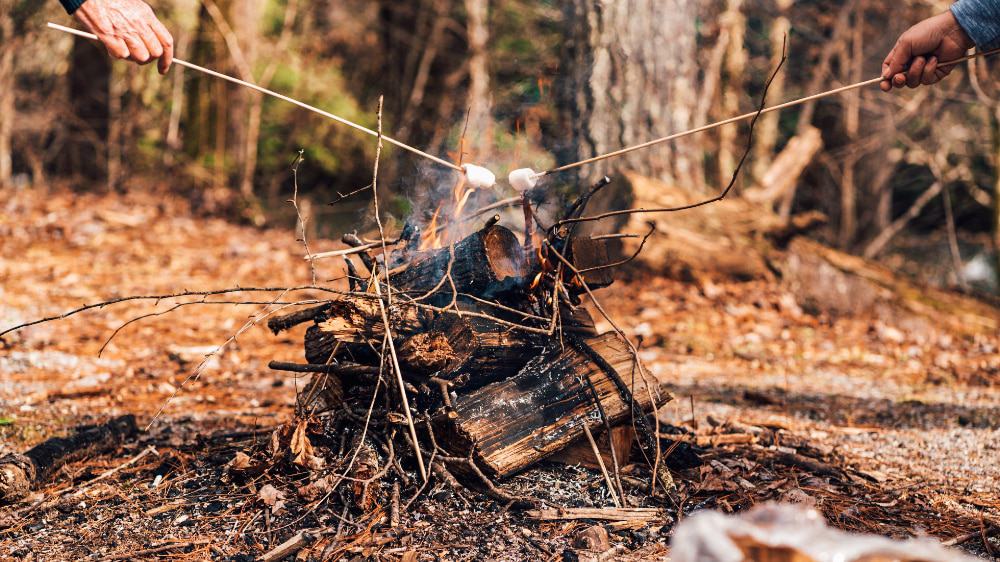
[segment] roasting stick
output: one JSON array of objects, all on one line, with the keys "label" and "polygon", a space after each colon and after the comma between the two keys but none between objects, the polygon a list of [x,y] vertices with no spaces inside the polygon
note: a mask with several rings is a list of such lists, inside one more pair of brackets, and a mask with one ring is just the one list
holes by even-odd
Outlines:
[{"label": "roasting stick", "polygon": [[[180,59],[174,58],[173,62],[181,66],[216,77],[257,91],[303,108],[378,138],[378,133],[368,128],[313,106],[257,85]],[[461,173],[466,173],[463,168],[448,161],[408,145],[402,142],[383,135],[382,140]],[[96,41],[100,39],[94,34],[49,22],[47,26],[53,29]]]},{"label": "roasting stick", "polygon": [[[541,172],[535,173],[531,179],[536,180],[541,177],[575,168],[603,160],[619,156],[666,142],[709,130],[729,124],[750,119],[759,114],[765,114],[853,90],[880,83],[884,80],[882,76],[848,85],[765,108],[759,112],[755,111],[685,131],[676,133],[622,149],[564,165]],[[992,50],[974,53],[954,60],[938,63],[938,67],[944,67],[953,66],[978,57],[985,57],[1000,53],[1000,48]]]}]

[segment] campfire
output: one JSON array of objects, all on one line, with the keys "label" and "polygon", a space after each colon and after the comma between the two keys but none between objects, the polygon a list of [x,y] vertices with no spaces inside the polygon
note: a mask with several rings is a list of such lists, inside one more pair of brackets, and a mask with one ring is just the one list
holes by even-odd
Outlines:
[{"label": "campfire", "polygon": [[[594,290],[612,285],[614,269],[628,260],[616,259],[616,237],[577,234],[576,224],[591,197],[610,182],[606,177],[565,209],[562,220],[543,228],[529,203],[534,180],[519,180],[523,195],[462,215],[473,191],[482,187],[462,177],[450,198],[439,206],[423,231],[408,225],[397,238],[382,243],[347,234],[341,240],[352,248],[310,256],[344,258],[350,289],[309,308],[271,319],[267,325],[275,334],[308,323],[304,339],[305,363],[271,362],[272,369],[316,374],[301,395],[300,407],[306,416],[327,412],[336,421],[325,431],[347,436],[379,466],[408,481],[407,472],[453,476],[466,485],[509,500],[494,481],[516,473],[567,449],[581,451],[575,457],[602,468],[615,501],[619,499],[618,464],[627,462],[634,442],[651,470],[651,487],[669,485],[650,411],[671,398],[643,368],[635,347],[618,328],[601,334],[583,301]],[[525,224],[520,236],[503,224],[495,209],[519,205],[524,208]],[[472,233],[455,236],[464,227]]]}]

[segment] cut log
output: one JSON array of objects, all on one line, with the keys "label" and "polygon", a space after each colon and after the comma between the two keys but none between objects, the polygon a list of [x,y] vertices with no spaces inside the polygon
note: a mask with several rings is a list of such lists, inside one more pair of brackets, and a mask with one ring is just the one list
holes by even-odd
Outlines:
[{"label": "cut log", "polygon": [[612,251],[610,246],[613,242],[608,239],[593,239],[588,236],[572,237],[569,243],[569,251],[566,257],[579,270],[584,271],[583,277],[589,287],[593,289],[606,287],[612,284],[614,280],[614,268],[604,267],[618,260],[613,257],[617,253]]},{"label": "cut log", "polygon": [[[458,397],[454,402],[454,413],[450,416],[437,416],[436,423],[446,426],[448,430],[437,432],[448,445],[463,452],[474,450],[476,462],[493,476],[506,476],[519,471],[563,449],[583,435],[582,423],[598,432],[603,423],[586,380],[592,385],[611,424],[628,419],[632,410],[616,383],[589,354],[569,345],[564,348],[555,345],[533,359],[515,376]],[[610,333],[584,340],[591,350],[629,386],[638,407],[645,411],[651,407],[653,398],[660,404],[669,399],[669,394],[661,392],[655,380],[645,381],[633,368],[633,358],[627,345],[617,334]]]},{"label": "cut log", "polygon": [[10,454],[0,457],[0,504],[16,501],[27,495],[35,484],[43,481],[64,464],[87,457],[107,453],[117,448],[125,440],[133,437],[139,433],[134,415],[125,415],[111,420],[104,424],[78,427],[72,436],[51,438],[32,448],[24,454]]},{"label": "cut log", "polygon": [[449,273],[456,292],[469,294],[486,299],[516,289],[522,285],[529,272],[529,268],[519,241],[509,229],[499,225],[491,225],[454,244],[454,258],[450,247],[436,249],[414,256],[408,266],[391,277],[394,290],[403,291],[414,297],[436,290],[450,297],[453,288],[446,278]]},{"label": "cut log", "polygon": [[430,332],[413,336],[400,347],[400,360],[418,373],[433,376],[451,382],[451,388],[471,390],[509,377],[515,374],[533,357],[539,354],[545,346],[546,339],[538,335],[509,329],[487,319],[475,317],[446,315],[439,318]]}]

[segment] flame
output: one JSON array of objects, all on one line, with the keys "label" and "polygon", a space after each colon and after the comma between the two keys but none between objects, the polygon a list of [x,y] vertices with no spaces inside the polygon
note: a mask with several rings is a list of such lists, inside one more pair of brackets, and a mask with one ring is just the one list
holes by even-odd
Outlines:
[{"label": "flame", "polygon": [[439,205],[435,211],[426,229],[421,237],[421,242],[418,248],[421,251],[429,249],[441,248],[441,232],[438,231],[438,220],[441,212],[442,206]]}]

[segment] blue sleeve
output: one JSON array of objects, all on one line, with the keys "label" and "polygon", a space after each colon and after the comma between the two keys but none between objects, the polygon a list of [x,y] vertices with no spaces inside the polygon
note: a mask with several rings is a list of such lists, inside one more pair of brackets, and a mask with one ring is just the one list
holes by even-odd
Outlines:
[{"label": "blue sleeve", "polygon": [[83,5],[86,0],[60,0],[61,3],[66,10],[68,14],[73,14],[79,7]]},{"label": "blue sleeve", "polygon": [[960,25],[974,42],[979,49],[991,49],[1000,46],[1000,0],[959,0],[951,6],[951,11]]}]

